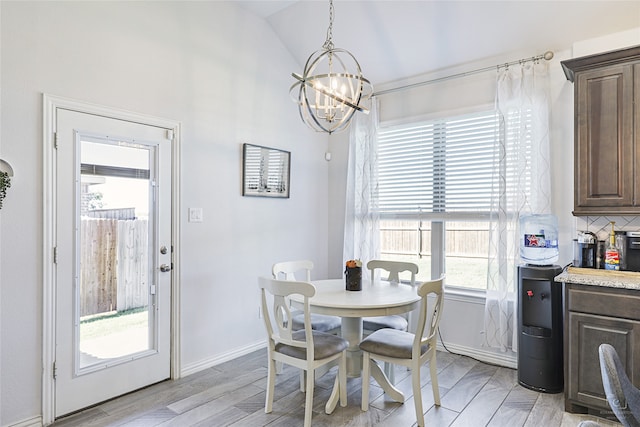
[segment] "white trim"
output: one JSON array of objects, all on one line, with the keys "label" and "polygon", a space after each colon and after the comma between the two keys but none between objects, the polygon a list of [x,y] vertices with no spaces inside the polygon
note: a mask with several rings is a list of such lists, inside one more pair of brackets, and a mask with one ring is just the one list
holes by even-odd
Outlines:
[{"label": "white trim", "polygon": [[42,417],[38,416],[30,418],[29,418],[16,423],[10,424],[5,427],[41,427],[43,426]]},{"label": "white trim", "polygon": [[42,308],[43,312],[42,375],[42,421],[44,426],[53,422],[55,418],[55,383],[53,379],[53,362],[55,358],[55,292],[54,288],[55,280],[53,257],[53,247],[55,239],[55,209],[53,205],[55,184],[55,163],[56,159],[54,155],[55,111],[55,101],[44,94],[43,99],[43,212],[43,298]]},{"label": "white trim", "polygon": [[466,288],[458,286],[445,286],[445,300],[476,304],[484,306],[486,301],[486,291],[472,288]]},{"label": "white trim", "polygon": [[53,259],[53,248],[56,241],[55,230],[55,173],[54,136],[56,120],[56,109],[60,108],[164,128],[173,132],[172,153],[172,238],[174,267],[172,271],[171,334],[171,363],[170,374],[172,379],[180,378],[180,276],[179,272],[180,260],[180,185],[181,122],[155,117],[46,94],[43,94],[43,260],[43,342],[42,361],[43,365],[42,382],[42,421],[40,425],[47,425],[53,423],[55,416],[55,383],[53,379],[53,364],[55,357],[55,335],[56,325],[55,302],[55,275]]},{"label": "white trim", "polygon": [[201,371],[223,363],[248,354],[266,347],[266,341],[262,341],[243,347],[238,348],[230,352],[225,353],[212,358],[204,359],[198,362],[184,366],[181,372],[181,376],[184,377]]},{"label": "white trim", "polygon": [[[517,354],[511,351],[501,353],[497,353],[494,351],[479,349],[460,345],[453,343],[445,343],[448,350],[452,353],[471,357],[482,362],[501,366],[514,369],[517,369]],[[437,350],[447,352],[442,343],[438,340]]]},{"label": "white trim", "polygon": [[181,132],[182,126],[181,122],[175,122],[173,127],[172,156],[172,229],[173,258],[172,280],[171,319],[171,363],[171,379],[177,379],[181,377],[180,371],[181,363],[181,300],[180,285],[181,253],[180,249],[181,237],[181,197],[182,192],[181,183]]}]

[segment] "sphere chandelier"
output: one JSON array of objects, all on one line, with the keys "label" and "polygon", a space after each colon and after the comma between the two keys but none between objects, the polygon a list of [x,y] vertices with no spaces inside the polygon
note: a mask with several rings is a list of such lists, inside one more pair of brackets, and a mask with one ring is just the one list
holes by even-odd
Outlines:
[{"label": "sphere chandelier", "polygon": [[363,105],[369,101],[373,92],[372,84],[363,76],[359,63],[351,53],[343,49],[335,48],[332,39],[332,31],[334,14],[333,1],[329,0],[329,25],[326,39],[321,49],[313,53],[307,60],[302,74],[292,73],[296,81],[290,88],[290,95],[298,105],[301,118],[309,126],[316,131],[331,133],[342,131],[347,128],[356,111],[368,114],[369,110]]}]

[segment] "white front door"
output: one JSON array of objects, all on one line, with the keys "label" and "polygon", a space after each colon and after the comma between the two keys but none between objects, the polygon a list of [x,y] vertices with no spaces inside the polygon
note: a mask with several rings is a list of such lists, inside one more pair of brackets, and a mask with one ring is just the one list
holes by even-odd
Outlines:
[{"label": "white front door", "polygon": [[55,418],[170,377],[170,316],[172,255],[171,228],[171,132],[164,128],[57,107],[56,118],[54,233],[55,255]]}]

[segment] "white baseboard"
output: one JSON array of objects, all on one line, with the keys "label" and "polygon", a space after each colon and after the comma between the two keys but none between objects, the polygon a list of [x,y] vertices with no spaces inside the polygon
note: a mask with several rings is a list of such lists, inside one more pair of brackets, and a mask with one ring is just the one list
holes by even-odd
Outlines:
[{"label": "white baseboard", "polygon": [[[515,369],[517,369],[517,355],[511,351],[502,353],[490,350],[480,349],[458,345],[453,343],[445,343],[447,349],[453,353],[471,357],[480,361],[505,367]],[[437,349],[441,351],[447,351],[439,340],[438,342]]]},{"label": "white baseboard", "polygon": [[36,416],[31,418],[30,418],[19,422],[7,425],[7,427],[42,427],[43,425],[42,417],[40,416]]},{"label": "white baseboard", "polygon": [[266,341],[262,341],[243,347],[239,348],[212,358],[202,360],[195,363],[183,366],[180,371],[180,377],[184,377],[201,371],[212,367],[250,353],[266,347]]}]

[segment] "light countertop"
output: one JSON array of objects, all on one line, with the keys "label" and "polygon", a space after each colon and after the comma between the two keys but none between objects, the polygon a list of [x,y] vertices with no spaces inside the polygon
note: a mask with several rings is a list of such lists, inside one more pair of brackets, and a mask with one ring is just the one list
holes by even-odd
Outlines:
[{"label": "light countertop", "polygon": [[640,290],[640,273],[636,272],[622,271],[612,271],[597,269],[589,269],[583,268],[569,267],[553,279],[557,282],[573,283],[578,284],[616,288],[633,289]]}]

